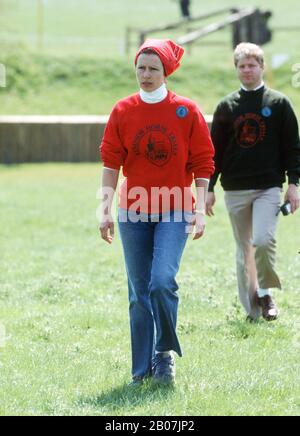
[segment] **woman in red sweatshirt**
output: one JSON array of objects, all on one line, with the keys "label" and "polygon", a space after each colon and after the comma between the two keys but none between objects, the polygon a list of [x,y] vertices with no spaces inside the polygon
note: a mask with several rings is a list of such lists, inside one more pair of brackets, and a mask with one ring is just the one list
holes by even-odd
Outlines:
[{"label": "woman in red sweatshirt", "polygon": [[[168,384],[175,381],[175,366],[173,352],[182,355],[176,331],[178,304],[178,286],[175,280],[188,236],[190,224],[195,226],[194,239],[199,239],[203,234],[205,226],[205,198],[210,177],[214,172],[214,151],[207,125],[196,103],[167,90],[165,79],[179,67],[184,50],[172,41],[150,39],[143,44],[135,58],[136,74],[140,89],[138,93],[122,100],[115,105],[108,122],[100,149],[104,165],[102,185],[103,204],[100,229],[102,238],[111,244],[114,236],[114,224],[111,213],[113,199],[121,166],[125,179],[120,190],[118,223],[124,252],[129,288],[129,301],[132,353],[132,384],[141,384],[147,376],[153,376],[154,382]],[[197,198],[193,197],[191,186],[195,179]]]}]

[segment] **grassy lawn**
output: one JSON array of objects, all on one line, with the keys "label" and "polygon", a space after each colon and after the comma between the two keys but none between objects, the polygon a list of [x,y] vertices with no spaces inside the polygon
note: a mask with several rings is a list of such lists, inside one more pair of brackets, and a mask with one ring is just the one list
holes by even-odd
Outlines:
[{"label": "grassy lawn", "polygon": [[[125,28],[129,26],[136,28],[147,29],[178,21],[181,17],[177,0],[149,0],[111,0],[107,2],[100,0],[68,0],[64,2],[57,0],[46,0],[44,10],[44,42],[43,51],[47,53],[65,55],[75,54],[90,55],[100,58],[122,57],[124,50]],[[38,46],[38,8],[39,0],[1,0],[0,7],[0,30],[1,40],[8,43],[21,42],[36,50]],[[270,10],[274,13],[269,25],[273,28],[280,26],[299,26],[298,0],[288,0],[284,2],[280,0],[265,0],[264,2],[243,0],[211,0],[207,3],[193,0],[191,9],[194,16],[224,8],[255,6],[263,10]],[[279,33],[280,37],[274,42],[273,49],[297,53],[298,34],[285,34]],[[227,44],[230,39],[230,32],[226,30],[204,41],[196,51],[199,55],[206,44],[205,41],[212,42],[225,40],[226,45],[217,49],[217,53],[222,53],[230,48]],[[174,32],[170,36],[175,37],[184,34],[186,29]],[[135,36],[133,43],[138,40]],[[165,34],[155,36],[167,36]],[[193,25],[188,27],[193,29]]]},{"label": "grassy lawn", "polygon": [[98,236],[95,213],[97,206],[96,194],[102,167],[94,164],[62,165],[47,164],[0,167],[0,247],[0,323],[5,327],[7,340],[0,350],[0,415],[7,415],[233,415],[300,415],[300,288],[300,241],[299,234],[300,216],[282,218],[278,234],[279,251],[278,268],[284,287],[284,292],[275,292],[281,311],[281,316],[277,323],[260,322],[252,325],[244,321],[244,314],[237,302],[234,261],[234,245],[220,190],[215,218],[209,221],[205,238],[198,242],[189,241],[179,276],[181,302],[178,329],[185,357],[177,360],[177,385],[174,390],[156,389],[149,384],[140,391],[131,391],[125,386],[130,378],[130,353],[126,280],[120,241],[117,233],[113,246],[104,245]]},{"label": "grassy lawn", "polygon": [[[130,352],[126,277],[118,231],[113,247],[103,244],[98,235],[96,216],[96,192],[100,182],[101,166],[93,164],[61,165],[47,164],[0,167],[0,415],[300,415],[300,256],[299,215],[281,219],[278,234],[278,268],[285,292],[275,292],[282,316],[276,323],[248,324],[237,299],[233,240],[220,189],[215,219],[209,220],[205,237],[199,242],[189,241],[178,278],[181,298],[178,329],[184,353],[183,359],[177,359],[177,385],[174,390],[156,389],[149,383],[140,391],[129,390],[126,385],[130,378]],[[127,0],[45,1],[44,47],[39,50],[37,42],[37,0],[0,0],[0,61],[7,69],[7,87],[0,89],[0,114],[107,114],[117,100],[137,90],[132,62],[135,47],[128,56],[124,54],[125,26],[150,27],[179,19],[179,9],[176,0]],[[218,101],[239,86],[233,71],[229,29],[194,45],[192,52],[185,55],[182,67],[169,81],[169,89],[198,101],[204,113],[212,113]],[[295,105],[296,112],[300,117],[300,88],[292,87],[292,67],[299,62],[299,33],[276,32],[272,43],[265,45],[268,67],[266,78],[269,85],[287,94]],[[270,26],[299,26],[299,0],[265,0],[262,8],[274,11]],[[193,1],[193,15],[236,4],[233,0],[212,0],[208,3]],[[286,53],[290,56],[286,64],[273,72],[270,66],[274,55]],[[153,35],[175,38],[183,33]],[[238,5],[249,6],[249,0],[239,0]]]},{"label": "grassy lawn", "polygon": [[[125,29],[128,25],[146,28],[177,21],[180,15],[177,1],[145,0],[111,0],[107,2],[100,0],[88,0],[84,2],[77,0],[62,2],[58,0],[48,0],[45,4],[45,37],[43,50],[37,48],[37,0],[1,0],[0,5],[0,37],[2,45],[0,55],[0,62],[7,67],[7,88],[0,88],[0,114],[108,114],[117,100],[137,91],[133,65],[133,59],[136,48],[135,39],[130,55],[124,55],[124,45]],[[187,52],[182,63],[182,67],[169,81],[169,87],[177,93],[194,99],[199,103],[204,112],[212,113],[221,98],[239,86],[232,65],[231,31],[226,29],[199,42],[193,48],[191,54]],[[300,117],[300,89],[292,86],[292,66],[300,62],[299,53],[299,32],[275,32],[272,42],[265,46],[268,70],[266,77],[269,86],[277,88],[291,98]],[[272,10],[274,14],[269,26],[274,29],[279,26],[298,26],[298,0],[266,0],[259,8]],[[235,5],[233,0],[212,0],[208,3],[193,1],[193,15]],[[273,72],[271,68],[273,55],[288,54],[289,58],[285,65]],[[151,36],[176,38],[188,30],[184,29],[179,32],[172,32]],[[249,6],[248,0],[239,0],[239,6]]]}]

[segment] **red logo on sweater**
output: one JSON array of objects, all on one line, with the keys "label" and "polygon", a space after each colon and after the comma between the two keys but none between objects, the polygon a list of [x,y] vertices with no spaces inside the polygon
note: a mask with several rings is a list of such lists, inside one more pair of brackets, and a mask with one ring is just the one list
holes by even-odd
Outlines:
[{"label": "red logo on sweater", "polygon": [[148,126],[144,129],[140,130],[136,136],[134,141],[133,148],[136,155],[143,155],[148,161],[157,166],[161,167],[167,164],[170,160],[172,156],[176,154],[177,150],[177,144],[175,135],[168,131],[168,129],[160,125],[151,125],[153,126]]},{"label": "red logo on sweater", "polygon": [[247,115],[241,116],[236,120],[235,124],[236,140],[239,145],[243,148],[251,148],[255,146],[258,142],[263,141],[266,135],[266,123],[262,117],[252,113],[248,113]]}]

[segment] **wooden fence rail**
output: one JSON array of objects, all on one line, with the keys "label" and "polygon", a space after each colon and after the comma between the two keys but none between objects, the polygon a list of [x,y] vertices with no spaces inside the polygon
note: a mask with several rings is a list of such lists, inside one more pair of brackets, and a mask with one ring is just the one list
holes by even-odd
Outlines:
[{"label": "wooden fence rail", "polygon": [[213,23],[201,29],[197,30],[177,39],[178,44],[184,45],[193,43],[198,40],[212,33],[214,33],[225,28],[226,27],[239,22],[244,19],[252,16],[255,12],[255,8],[249,8],[244,10],[234,13],[222,21],[217,23]]},{"label": "wooden fence rail", "polygon": [[63,161],[70,162],[88,162],[99,161],[99,152],[98,148],[107,122],[107,117],[86,116],[11,116],[9,117],[0,117],[0,163],[9,164],[27,162],[46,162],[50,161],[57,162]]},{"label": "wooden fence rail", "polygon": [[[268,19],[272,16],[272,12],[268,11],[264,12],[254,7],[246,8],[227,8],[221,9],[187,20],[183,20],[179,22],[147,29],[127,28],[126,33],[126,50],[128,54],[131,47],[131,36],[132,32],[137,32],[139,39],[139,46],[144,42],[148,35],[178,29],[184,26],[186,27],[187,34],[176,39],[178,44],[186,45],[190,48],[193,43],[211,34],[219,31],[227,27],[231,27],[232,31],[232,45],[234,49],[240,42],[251,42],[260,45],[267,43],[272,39],[272,32],[268,27]],[[200,21],[215,17],[224,14],[228,15],[224,18],[220,19],[208,25],[203,26],[193,31],[189,30],[191,23],[200,23]]]},{"label": "wooden fence rail", "polygon": [[[153,27],[153,28],[144,29],[129,27],[126,30],[125,44],[126,48],[126,52],[129,53],[132,45],[131,41],[132,33],[136,33],[138,36],[138,46],[142,45],[148,36],[149,35],[157,33],[166,32],[188,26],[193,23],[195,23],[227,13],[228,13],[232,10],[229,8],[224,8],[216,10],[200,15],[201,16],[192,17],[188,20],[181,20],[177,22],[162,26]],[[134,47],[136,50],[136,45]]]},{"label": "wooden fence rail", "polygon": [[[0,116],[0,164],[36,163],[41,162],[98,162],[100,158],[99,153],[99,145],[102,139],[104,131],[109,116],[5,116]],[[207,117],[208,124],[211,122],[211,117]]]}]

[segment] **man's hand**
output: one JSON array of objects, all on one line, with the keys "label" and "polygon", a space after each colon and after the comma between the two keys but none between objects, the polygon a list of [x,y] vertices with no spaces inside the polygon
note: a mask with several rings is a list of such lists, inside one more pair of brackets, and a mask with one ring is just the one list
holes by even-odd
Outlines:
[{"label": "man's hand", "polygon": [[215,192],[208,192],[206,203],[206,214],[211,217],[212,216],[214,216],[214,213],[213,208],[216,202],[216,197],[214,193]]},{"label": "man's hand", "polygon": [[195,227],[194,232],[194,236],[193,240],[197,240],[201,238],[203,236],[205,229],[206,224],[205,221],[205,217],[204,212],[202,213],[196,212],[195,217],[191,223],[191,225]]},{"label": "man's hand", "polygon": [[101,202],[100,209],[99,208],[100,216],[100,231],[102,239],[106,241],[107,243],[112,244],[114,237],[114,221],[111,213],[114,196],[117,187],[119,175],[119,171],[114,169],[108,168],[104,168],[102,176],[102,185],[100,198]]},{"label": "man's hand", "polygon": [[298,209],[300,204],[300,200],[299,191],[296,185],[292,184],[290,184],[286,193],[285,197],[285,201],[289,201],[291,205],[291,212],[294,213]]},{"label": "man's hand", "polygon": [[114,237],[114,223],[112,219],[113,218],[107,218],[101,222],[99,230],[100,230],[101,236],[103,240],[110,244],[112,244]]}]

